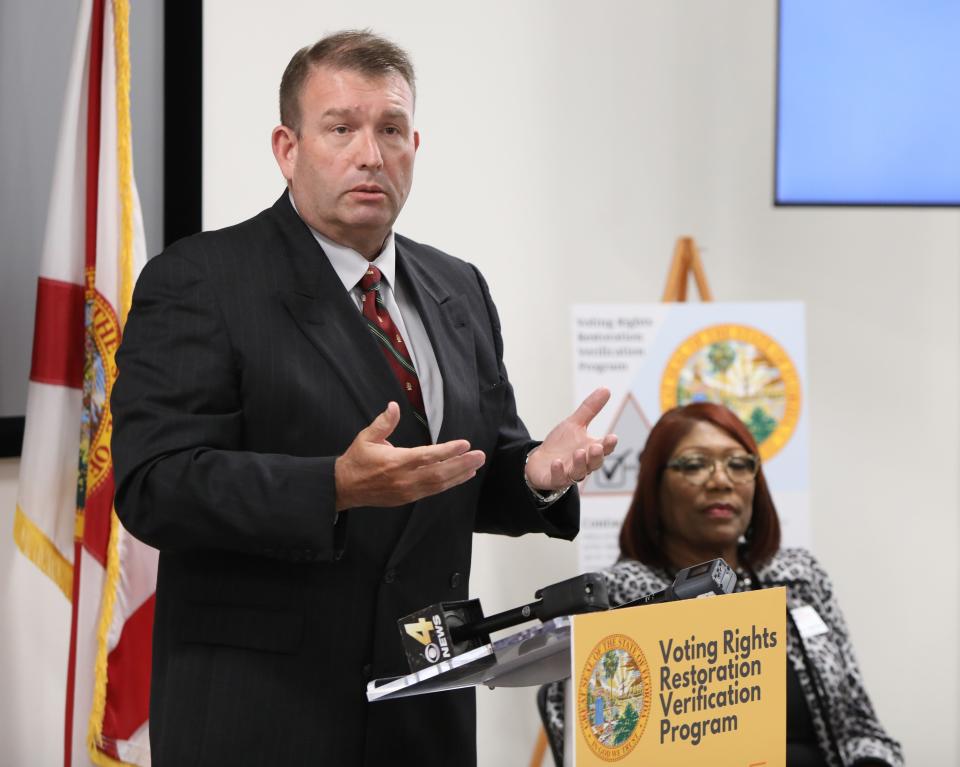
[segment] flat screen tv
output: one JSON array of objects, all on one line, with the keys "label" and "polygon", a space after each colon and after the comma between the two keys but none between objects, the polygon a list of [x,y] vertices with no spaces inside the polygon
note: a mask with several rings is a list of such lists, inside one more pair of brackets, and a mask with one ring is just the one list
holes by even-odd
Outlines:
[{"label": "flat screen tv", "polygon": [[779,205],[851,205],[960,206],[960,1],[945,0],[779,0],[775,184],[775,202]]}]

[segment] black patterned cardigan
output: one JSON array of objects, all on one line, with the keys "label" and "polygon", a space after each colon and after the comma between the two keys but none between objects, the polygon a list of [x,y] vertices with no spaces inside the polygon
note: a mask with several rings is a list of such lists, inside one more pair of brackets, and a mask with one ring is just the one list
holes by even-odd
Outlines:
[{"label": "black patterned cardigan", "polygon": [[[850,767],[862,760],[875,759],[894,767],[903,767],[901,745],[888,735],[878,720],[864,686],[862,677],[854,656],[847,626],[839,607],[829,578],[812,554],[802,548],[780,549],[771,561],[755,573],[762,587],[787,586],[788,627],[787,656],[795,671],[808,704],[821,749],[830,767]],[[603,573],[606,579],[611,606],[616,606],[667,587],[673,581],[665,571],[647,566],[635,560],[621,560]],[[563,745],[565,681],[547,684],[544,718],[553,754],[562,759]],[[789,612],[805,605],[812,606],[831,631],[802,640]],[[737,591],[745,590],[744,583],[738,583]]]}]

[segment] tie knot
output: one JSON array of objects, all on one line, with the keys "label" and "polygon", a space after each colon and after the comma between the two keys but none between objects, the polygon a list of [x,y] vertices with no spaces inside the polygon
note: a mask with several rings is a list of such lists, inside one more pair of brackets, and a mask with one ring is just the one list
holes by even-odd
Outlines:
[{"label": "tie knot", "polygon": [[376,267],[370,264],[360,281],[360,287],[363,292],[368,292],[371,290],[378,290],[381,279],[381,271]]}]

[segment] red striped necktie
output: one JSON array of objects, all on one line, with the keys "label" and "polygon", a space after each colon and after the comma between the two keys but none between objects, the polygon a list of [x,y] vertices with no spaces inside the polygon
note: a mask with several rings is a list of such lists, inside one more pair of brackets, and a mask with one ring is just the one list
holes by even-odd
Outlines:
[{"label": "red striped necktie", "polygon": [[405,392],[415,416],[429,434],[421,386],[406,345],[388,311],[384,303],[380,292],[381,272],[377,267],[370,265],[359,283],[361,291],[362,313],[372,334],[377,341],[387,361]]}]

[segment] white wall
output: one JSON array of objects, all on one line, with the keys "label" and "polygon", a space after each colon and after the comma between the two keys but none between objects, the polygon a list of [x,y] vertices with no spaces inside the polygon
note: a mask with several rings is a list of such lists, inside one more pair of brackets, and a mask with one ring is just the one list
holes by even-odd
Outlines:
[{"label": "white wall", "polygon": [[[773,209],[772,191],[775,4],[770,0],[697,0],[488,2],[480,6],[436,2],[324,4],[294,0],[270,6],[251,0],[206,0],[205,227],[230,224],[272,203],[283,187],[269,150],[280,73],[293,50],[336,28],[371,26],[410,49],[419,72],[418,124],[423,138],[413,193],[398,230],[479,264],[491,284],[505,328],[507,362],[528,426],[540,435],[572,406],[568,306],[577,302],[657,301],[675,236],[691,233],[704,247],[707,272],[718,300],[800,299],[807,302],[814,531],[817,552],[837,582],[869,688],[885,725],[903,741],[911,765],[957,764],[960,753],[953,725],[958,716],[958,523],[960,291],[960,213],[948,210]],[[576,567],[575,546],[536,538],[505,540],[477,536],[472,589],[492,612],[528,601],[537,587],[569,575]],[[479,748],[481,765],[525,764],[537,730],[531,690],[480,692]],[[56,732],[60,707],[29,696],[24,706],[55,720],[45,731]],[[0,502],[11,496],[12,469],[0,473]],[[0,651],[11,645],[3,628]]]}]

